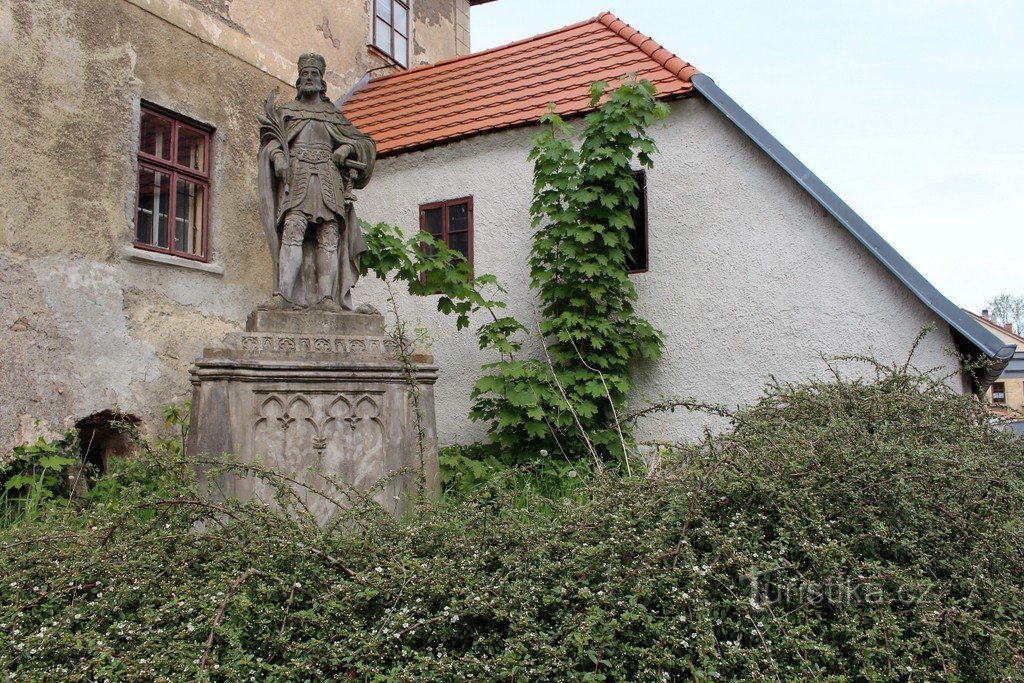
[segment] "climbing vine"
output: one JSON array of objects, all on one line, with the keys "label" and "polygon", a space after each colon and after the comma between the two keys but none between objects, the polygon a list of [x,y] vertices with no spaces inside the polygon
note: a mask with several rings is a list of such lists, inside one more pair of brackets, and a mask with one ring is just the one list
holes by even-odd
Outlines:
[{"label": "climbing vine", "polygon": [[[477,329],[480,348],[495,350],[500,358],[484,367],[485,375],[473,386],[471,419],[489,421],[491,435],[507,461],[534,460],[539,453],[559,453],[572,460],[588,456],[600,461],[622,457],[628,449],[629,432],[618,418],[632,384],[629,365],[633,360],[658,358],[663,348],[663,335],[635,312],[636,291],[628,275],[629,231],[637,203],[633,163],[649,169],[657,146],[646,130],[668,111],[649,81],[630,80],[612,91],[604,81],[592,85],[592,104],[596,109],[587,117],[577,150],[572,128],[553,111],[540,119],[546,130],[536,136],[529,159],[534,163],[534,199],[530,210],[535,231],[530,257],[531,289],[537,293],[542,321],[538,330],[529,330],[514,317],[498,315],[506,303],[484,291],[506,293],[492,274],[472,274],[466,258],[424,232],[405,239],[397,228],[383,224],[364,226],[368,247],[361,268],[385,280],[404,280],[412,295],[438,295],[438,311],[456,316],[457,329],[468,327],[473,312],[486,310],[491,319]],[[540,334],[543,350],[541,357],[517,357],[526,334]]]},{"label": "climbing vine", "polygon": [[530,258],[531,288],[537,293],[542,321],[538,329],[545,347],[543,358],[501,360],[486,367],[488,374],[474,385],[472,418],[490,421],[493,439],[508,452],[532,453],[554,448],[572,458],[589,455],[602,460],[622,456],[630,439],[618,417],[632,383],[628,364],[638,358],[655,359],[662,353],[664,336],[635,311],[636,290],[628,275],[629,230],[637,203],[633,161],[648,169],[657,146],[646,130],[668,112],[651,82],[631,80],[611,91],[603,81],[592,84],[592,103],[597,109],[587,116],[578,149],[574,143],[573,129],[552,111],[541,119],[546,129],[535,137],[530,159],[534,162],[534,197],[531,214],[535,231]]}]

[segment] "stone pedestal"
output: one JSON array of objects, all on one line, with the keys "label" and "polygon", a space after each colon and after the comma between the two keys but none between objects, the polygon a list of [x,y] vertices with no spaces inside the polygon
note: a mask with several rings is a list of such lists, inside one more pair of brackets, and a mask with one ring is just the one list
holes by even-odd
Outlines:
[{"label": "stone pedestal", "polygon": [[[433,387],[438,371],[429,355],[412,358],[417,397],[414,403],[409,371],[398,356],[396,342],[384,336],[383,318],[379,314],[256,310],[249,318],[244,332],[229,334],[221,346],[206,348],[191,371],[193,394],[191,426],[187,446],[189,455],[215,458],[232,453],[237,461],[257,462],[336,498],[345,496],[327,486],[323,475],[333,476],[358,490],[368,490],[388,511],[401,512],[406,501],[415,494],[421,471],[429,493],[438,491],[437,442]],[[222,477],[216,483],[226,496],[272,500],[271,487],[251,477]],[[322,496],[296,488],[305,503],[324,522],[335,512],[335,506]]]}]

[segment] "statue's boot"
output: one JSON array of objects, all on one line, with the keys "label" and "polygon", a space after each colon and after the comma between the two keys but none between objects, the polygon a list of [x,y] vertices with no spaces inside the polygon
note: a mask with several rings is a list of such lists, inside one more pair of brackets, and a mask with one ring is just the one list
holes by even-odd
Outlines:
[{"label": "statue's boot", "polygon": [[290,303],[295,301],[294,291],[297,284],[302,263],[302,249],[301,245],[282,244],[279,253],[279,287],[281,296]]},{"label": "statue's boot", "polygon": [[330,312],[342,312],[343,308],[332,298],[328,297],[324,297],[316,304],[315,309]]},{"label": "statue's boot", "polygon": [[290,310],[295,308],[295,306],[289,302],[279,293],[273,295],[270,299],[258,305],[257,309],[266,311],[285,310]]},{"label": "statue's boot", "polygon": [[318,303],[327,300],[338,306],[334,299],[337,289],[338,273],[338,259],[337,250],[318,247],[316,251],[317,293]]}]

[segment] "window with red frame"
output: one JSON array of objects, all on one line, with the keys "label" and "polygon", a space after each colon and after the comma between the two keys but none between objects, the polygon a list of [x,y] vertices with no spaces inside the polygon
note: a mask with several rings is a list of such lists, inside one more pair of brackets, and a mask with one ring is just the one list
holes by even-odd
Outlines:
[{"label": "window with red frame", "polygon": [[208,243],[209,165],[211,129],[163,110],[143,104],[141,111],[141,127],[138,154],[138,175],[135,247],[165,253],[189,259],[208,261]]},{"label": "window with red frame", "polygon": [[472,197],[427,204],[420,206],[420,229],[441,240],[451,249],[463,253],[472,268],[473,262],[473,202]]},{"label": "window with red frame", "polygon": [[409,38],[409,3],[404,0],[374,0],[374,46],[391,57],[400,65],[404,67],[408,66]]},{"label": "window with red frame", "polygon": [[1006,391],[1004,382],[996,382],[992,384],[991,391],[992,403],[997,404],[1006,404]]}]

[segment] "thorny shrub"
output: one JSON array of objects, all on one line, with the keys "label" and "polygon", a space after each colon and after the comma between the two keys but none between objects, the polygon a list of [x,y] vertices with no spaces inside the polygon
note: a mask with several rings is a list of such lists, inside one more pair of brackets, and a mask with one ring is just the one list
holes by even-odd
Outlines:
[{"label": "thorny shrub", "polygon": [[[760,402],[733,415],[731,430],[679,449],[649,476],[593,475],[571,501],[527,497],[499,477],[462,505],[420,506],[407,519],[395,519],[359,499],[339,510],[337,521],[323,528],[294,506],[288,514],[251,502],[213,501],[200,497],[189,465],[175,455],[142,448],[138,458],[161,486],[127,486],[117,505],[94,505],[75,513],[59,508],[0,534],[0,670],[14,680],[52,681],[309,680],[425,681],[928,680],[1018,680],[1024,677],[1024,475],[1024,446],[989,426],[984,406],[911,369],[879,367],[876,379],[769,386]],[[271,481],[273,473],[249,470]]]}]

